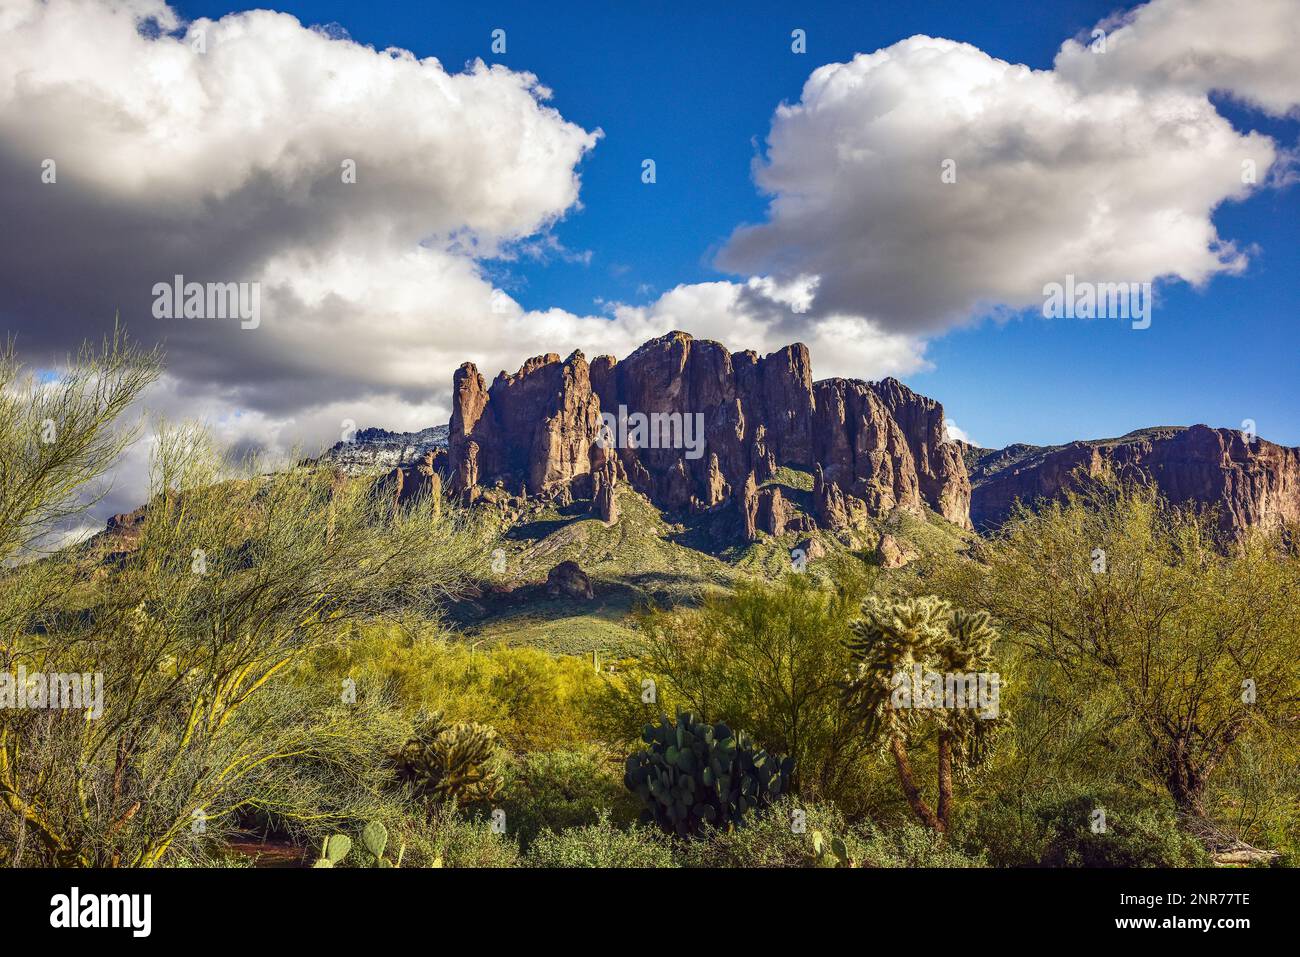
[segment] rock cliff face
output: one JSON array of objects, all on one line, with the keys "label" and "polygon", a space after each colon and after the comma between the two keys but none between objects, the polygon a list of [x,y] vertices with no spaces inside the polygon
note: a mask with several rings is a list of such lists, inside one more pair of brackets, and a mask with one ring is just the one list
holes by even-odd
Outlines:
[{"label": "rock cliff face", "polygon": [[648,342],[622,361],[604,355],[589,363],[579,351],[564,360],[554,353],[530,359],[515,375],[500,373],[489,387],[472,363],[455,372],[448,453],[451,489],[472,502],[485,487],[499,483],[513,492],[593,501],[593,510],[606,522],[616,521],[613,489],[624,481],[666,510],[689,513],[734,508],[745,537],[805,528],[813,519],[796,515],[777,487],[763,486],[782,466],[815,473],[814,510],[817,523],[835,529],[896,507],[917,511],[929,506],[960,526],[969,527],[969,482],[959,448],[944,441],[942,407],[889,378],[879,383],[834,379],[813,383],[807,347],[797,343],[762,358],[752,351],[731,353],[723,345],[676,332]]},{"label": "rock cliff face", "polygon": [[[454,373],[452,422],[409,434],[368,428],[320,457],[339,474],[376,474],[374,492],[398,507],[416,498],[454,494],[471,503],[497,484],[505,491],[488,499],[518,503],[514,496],[539,496],[565,505],[589,501],[592,514],[611,526],[619,521],[617,488],[628,484],[667,512],[729,514],[740,537],[848,529],[896,510],[933,510],[961,527],[988,531],[1003,523],[1016,503],[1055,499],[1108,468],[1124,479],[1153,483],[1171,502],[1215,506],[1225,534],[1300,521],[1300,450],[1208,426],[1145,428],[1118,438],[1047,447],[1017,444],[996,451],[945,440],[943,406],[888,378],[876,383],[837,378],[813,382],[807,347],[796,343],[763,357],[677,332],[647,342],[627,358],[544,355],[529,359],[515,374],[500,373],[490,385],[470,362]],[[104,534],[128,550],[148,507],[111,518]],[[880,558],[885,565],[907,560],[885,543]],[[815,537],[801,543],[810,559]],[[787,470],[805,473],[796,482]]]},{"label": "rock cliff face", "polygon": [[446,452],[442,449],[435,449],[425,453],[416,461],[398,466],[385,475],[375,486],[375,493],[390,500],[395,508],[421,497],[427,497],[432,500],[435,510],[440,510],[443,489],[442,474],[446,465]]},{"label": "rock cliff face", "polygon": [[1053,499],[1079,486],[1081,476],[1095,476],[1108,466],[1122,478],[1152,483],[1174,504],[1199,503],[1218,508],[1221,530],[1234,537],[1253,526],[1269,527],[1300,519],[1300,449],[1283,447],[1256,437],[1252,442],[1239,431],[1197,425],[1187,428],[1166,427],[1141,430],[1117,439],[1075,443],[1054,447],[1013,446],[999,452],[966,448],[975,481],[970,513],[977,528],[988,529],[1003,522],[1017,499],[1031,504],[1039,499]]}]

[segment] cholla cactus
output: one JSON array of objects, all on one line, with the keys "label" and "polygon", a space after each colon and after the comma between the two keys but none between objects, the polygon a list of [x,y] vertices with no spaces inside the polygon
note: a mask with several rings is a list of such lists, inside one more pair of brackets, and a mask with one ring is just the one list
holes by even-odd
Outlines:
[{"label": "cholla cactus", "polygon": [[[990,673],[994,663],[992,645],[997,635],[986,612],[969,612],[953,608],[949,622],[949,639],[937,649],[940,666],[947,672]],[[1005,727],[1005,722],[978,715],[969,709],[944,712],[945,724],[950,734],[956,773],[960,779],[968,778],[971,770],[984,762],[988,757],[995,735]]]},{"label": "cholla cactus", "polygon": [[434,803],[450,800],[466,803],[492,800],[502,783],[495,766],[497,739],[495,730],[488,726],[472,723],[447,724],[440,712],[421,720],[412,736],[406,742],[397,758],[399,778],[412,785],[416,795]]},{"label": "cholla cactus", "polygon": [[[845,704],[861,723],[864,733],[892,755],[905,796],[921,822],[935,830],[946,831],[950,820],[953,774],[964,777],[987,757],[990,742],[1002,722],[973,707],[950,707],[946,701],[939,707],[901,707],[895,702],[899,687],[918,666],[923,674],[937,674],[944,683],[975,676],[977,681],[991,681],[992,644],[997,634],[985,612],[970,613],[953,607],[936,596],[923,596],[890,603],[874,596],[863,603],[861,617],[853,623],[848,649],[855,666],[845,686]],[[926,727],[938,728],[938,807],[933,811],[922,797],[911,768],[907,745]]]},{"label": "cholla cactus", "polygon": [[913,666],[931,661],[950,640],[949,625],[953,611],[947,603],[934,596],[917,597],[894,603],[872,596],[862,602],[862,617],[852,623],[848,648],[855,667],[846,688],[846,697],[850,707],[863,723],[865,733],[872,738],[887,740],[893,734],[906,733],[915,722],[913,712],[894,709],[891,705],[894,675]]}]

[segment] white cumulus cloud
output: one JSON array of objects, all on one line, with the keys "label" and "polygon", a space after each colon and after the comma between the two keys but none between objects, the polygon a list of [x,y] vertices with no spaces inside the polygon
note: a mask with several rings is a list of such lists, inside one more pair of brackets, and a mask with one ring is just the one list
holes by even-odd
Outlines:
[{"label": "white cumulus cloud", "polygon": [[717,260],[732,272],[816,281],[812,315],[834,312],[869,316],[894,330],[932,334],[991,311],[1040,305],[1043,285],[1072,273],[1085,281],[1141,281],[1176,278],[1195,284],[1245,267],[1246,251],[1219,236],[1211,217],[1221,202],[1245,198],[1256,186],[1244,181],[1243,164],[1252,161],[1261,185],[1280,152],[1268,135],[1235,130],[1206,95],[1223,88],[1276,112],[1300,99],[1300,74],[1294,54],[1299,19],[1294,0],[1265,0],[1246,6],[1228,0],[1154,1],[1111,28],[1105,54],[1067,41],[1051,71],[1001,61],[968,44],[921,36],[814,71],[797,103],[780,105],[754,176],[771,198],[766,222],[737,229]]},{"label": "white cumulus cloud", "polygon": [[[646,339],[676,329],[764,353],[800,339],[810,346],[815,374],[876,378],[925,370],[925,339],[986,310],[1037,304],[1043,284],[1064,277],[1119,281],[1174,277],[1197,283],[1244,267],[1245,250],[1218,235],[1211,218],[1218,204],[1248,195],[1241,162],[1254,160],[1261,184],[1283,154],[1268,136],[1233,129],[1207,97],[1219,90],[1275,115],[1297,102],[1295,0],[1259,0],[1246,10],[1224,0],[1155,1],[1107,24],[1107,54],[1070,40],[1048,72],[1000,61],[969,45],[920,36],[813,71],[798,102],[778,107],[755,179],[772,197],[767,222],[738,229],[719,257],[737,280],[676,285],[645,306],[606,302],[601,316],[523,307],[489,280],[484,260],[525,256],[588,261],[590,252],[564,250],[553,228],[580,204],[581,165],[601,136],[561,117],[537,76],[479,62],[453,73],[436,59],[356,44],[343,29],[310,29],[286,14],[257,10],[185,23],[163,0],[0,0],[0,207],[8,237],[0,264],[0,316],[26,356],[42,364],[111,328],[116,311],[136,337],[165,344],[169,371],[148,402],[172,418],[201,417],[235,447],[314,451],[337,440],[345,422],[414,430],[446,419],[451,371],[468,358],[490,375],[542,352],[626,355]],[[261,324],[249,331],[236,321],[153,319],[152,288],[179,273],[189,281],[260,283]],[[120,472],[114,507],[130,507],[142,469],[138,457]],[[940,181],[947,159],[955,161],[956,183]]]}]

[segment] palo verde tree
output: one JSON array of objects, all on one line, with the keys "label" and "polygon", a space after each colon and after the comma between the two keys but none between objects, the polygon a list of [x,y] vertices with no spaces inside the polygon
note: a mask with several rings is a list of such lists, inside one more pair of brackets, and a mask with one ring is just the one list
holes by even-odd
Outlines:
[{"label": "palo verde tree", "polygon": [[[855,667],[843,691],[848,710],[857,720],[866,738],[891,754],[905,798],[921,823],[937,832],[946,832],[951,824],[954,771],[962,776],[986,759],[994,733],[1000,725],[1000,676],[992,674],[992,643],[996,635],[985,612],[967,613],[934,596],[921,596],[893,602],[873,596],[862,602],[861,617],[853,622],[848,648]],[[937,738],[937,804],[933,809],[924,797],[909,754],[932,734]]]},{"label": "palo verde tree", "polygon": [[[314,826],[331,826],[331,798],[337,791],[378,786],[389,775],[381,760],[403,731],[373,719],[365,689],[315,686],[291,680],[308,654],[342,638],[351,622],[437,607],[481,561],[484,549],[454,512],[422,499],[396,512],[362,480],[348,480],[326,469],[298,468],[266,474],[253,463],[233,469],[196,429],[164,431],[156,443],[147,505],[117,532],[8,570],[1,652],[5,668],[36,674],[94,675],[103,684],[94,707],[0,710],[0,843],[14,865],[153,866],[177,851],[198,859],[245,808]],[[79,392],[43,403],[81,411],[55,439],[102,451],[123,390],[137,392],[146,380],[131,359],[111,352],[96,375],[73,376],[51,387]],[[50,477],[7,477],[5,488],[77,490],[92,473],[84,454],[31,453],[11,460],[30,471],[43,467]],[[57,500],[42,508],[7,504],[6,515],[26,529],[18,541],[43,529],[31,516],[68,512]],[[63,582],[54,602],[32,603],[53,593],[39,581]],[[114,389],[98,382],[106,372],[122,384]]]},{"label": "palo verde tree", "polygon": [[43,833],[44,816],[29,798],[35,782],[24,777],[21,766],[22,739],[37,739],[53,717],[17,709],[17,681],[49,645],[38,617],[67,602],[76,580],[70,563],[43,558],[94,500],[98,483],[137,432],[124,421],[126,414],[161,372],[160,355],[138,349],[117,330],[96,349],[88,345],[60,368],[39,377],[21,363],[11,340],[0,355],[0,578],[0,675],[14,699],[0,709],[0,810],[8,814],[9,827],[0,826],[0,862],[18,859],[22,839],[33,829],[53,856],[67,850],[59,836]]},{"label": "palo verde tree", "polygon": [[802,574],[789,574],[774,582],[742,582],[730,593],[708,595],[698,608],[680,608],[641,615],[637,630],[643,641],[631,694],[624,686],[614,686],[618,700],[644,702],[643,679],[650,678],[658,698],[635,717],[637,728],[658,720],[659,708],[679,705],[706,720],[745,729],[767,750],[792,757],[795,765],[788,790],[804,800],[833,800],[850,807],[857,798],[861,772],[873,755],[840,703],[842,675],[850,664],[846,650],[850,624],[872,581],[849,561],[836,568],[835,584],[825,584]]}]

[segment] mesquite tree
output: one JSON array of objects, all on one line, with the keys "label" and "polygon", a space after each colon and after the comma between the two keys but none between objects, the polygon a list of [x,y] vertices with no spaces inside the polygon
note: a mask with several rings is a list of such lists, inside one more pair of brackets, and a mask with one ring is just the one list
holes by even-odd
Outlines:
[{"label": "mesquite tree", "polygon": [[1217,811],[1205,805],[1211,782],[1242,747],[1266,746],[1294,752],[1300,720],[1300,560],[1296,554],[1297,529],[1255,528],[1234,537],[1223,534],[1216,514],[1170,503],[1155,489],[1104,475],[1055,502],[1039,502],[1036,510],[1020,507],[996,536],[976,542],[972,560],[955,560],[931,584],[963,605],[985,609],[997,617],[1010,641],[1060,689],[1061,710],[1077,710],[1084,701],[1105,707],[1109,760],[1145,773],[1153,784],[1164,788],[1181,812],[1199,818]]}]

